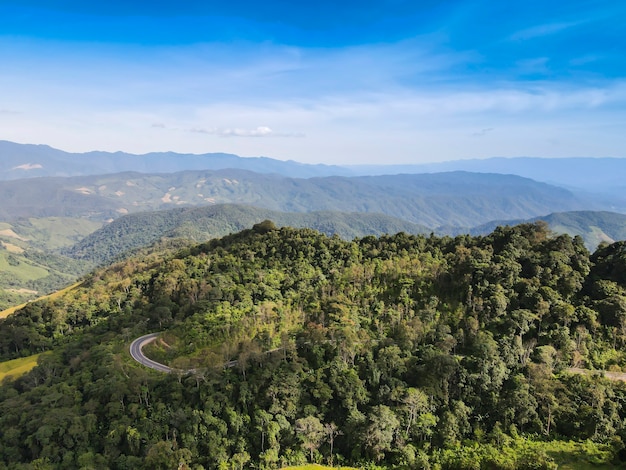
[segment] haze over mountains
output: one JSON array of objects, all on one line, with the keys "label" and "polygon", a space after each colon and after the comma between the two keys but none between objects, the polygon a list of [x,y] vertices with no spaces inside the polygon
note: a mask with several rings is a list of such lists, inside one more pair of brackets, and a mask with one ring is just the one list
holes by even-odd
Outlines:
[{"label": "haze over mountains", "polygon": [[355,177],[330,177],[302,179],[238,170],[218,170],[214,171],[189,171],[165,174],[120,173],[104,175],[63,178],[36,178],[0,182],[0,221],[32,217],[79,217],[103,221],[115,218],[128,213],[176,207],[228,203],[247,204],[274,210],[293,212],[326,211],[381,213],[433,228],[444,225],[470,227],[495,220],[528,218],[552,212],[589,209],[598,210],[609,209],[600,202],[582,198],[568,190],[516,176],[459,172],[431,174]]},{"label": "haze over mountains", "polygon": [[243,169],[260,173],[275,173],[293,177],[305,177],[353,174],[350,170],[336,166],[303,164],[295,161],[283,161],[265,157],[241,157],[227,153],[185,154],[170,152],[149,153],[140,156],[123,152],[112,153],[96,151],[84,153],[70,153],[44,145],[19,144],[0,140],[0,180],[8,180],[32,177],[53,176],[69,177],[74,176],[97,175],[130,171],[146,173],[168,173],[189,170]]},{"label": "haze over mountains", "polygon": [[556,185],[600,193],[611,194],[623,191],[626,187],[623,176],[626,172],[626,158],[590,158],[586,157],[572,158],[541,158],[523,157],[509,158],[497,157],[495,158],[459,160],[442,162],[411,165],[372,165],[354,166],[348,167],[356,173],[361,175],[385,173],[432,173],[452,171],[462,171],[486,173],[513,174]]}]

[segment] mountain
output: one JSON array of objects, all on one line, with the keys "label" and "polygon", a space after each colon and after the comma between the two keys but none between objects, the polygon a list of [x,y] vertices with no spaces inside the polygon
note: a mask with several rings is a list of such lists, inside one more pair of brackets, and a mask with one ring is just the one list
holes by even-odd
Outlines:
[{"label": "mountain", "polygon": [[[496,469],[624,468],[623,444],[626,390],[623,383],[608,379],[626,365],[623,305],[626,298],[626,243],[615,243],[590,256],[579,240],[565,235],[552,238],[542,223],[501,228],[486,236],[457,238],[401,234],[347,241],[308,229],[278,228],[265,221],[250,229],[174,252],[156,252],[124,260],[87,275],[80,284],[52,298],[30,303],[0,322],[0,361],[19,358],[39,364],[25,375],[0,381],[0,468],[41,468],[164,469],[277,468],[309,462],[331,462],[368,468]],[[169,374],[149,369],[129,355],[129,345],[150,332],[159,337],[142,349],[145,356],[176,369]]]},{"label": "mountain", "polygon": [[594,252],[600,243],[605,242],[612,243],[616,241],[626,240],[626,215],[612,212],[600,211],[573,211],[571,212],[554,213],[544,216],[536,217],[524,220],[497,220],[474,227],[468,230],[460,229],[452,229],[447,231],[454,234],[469,233],[473,235],[484,235],[490,233],[498,226],[508,225],[512,226],[522,223],[532,223],[540,220],[546,222],[553,232],[573,236],[578,235],[582,237],[588,249]]},{"label": "mountain", "polygon": [[357,174],[363,175],[409,173],[434,173],[454,171],[464,171],[485,173],[512,174],[563,187],[583,189],[588,191],[621,195],[626,187],[623,177],[626,172],[626,158],[542,158],[522,157],[508,158],[499,157],[483,159],[471,159],[411,165],[361,165],[347,167]]},{"label": "mountain", "polygon": [[429,232],[428,228],[406,221],[381,214],[328,212],[288,213],[240,205],[217,205],[193,208],[179,208],[162,211],[139,213],[121,217],[89,235],[63,252],[66,256],[91,262],[105,263],[125,252],[151,244],[162,238],[181,238],[198,242],[240,231],[264,220],[269,219],[279,226],[308,227],[330,235],[336,234],[347,240],[368,235],[394,234],[400,232],[416,234]]},{"label": "mountain", "polygon": [[97,221],[111,220],[125,214],[178,207],[230,203],[245,204],[286,212],[328,211],[381,213],[433,228],[443,225],[474,226],[493,220],[532,217],[559,211],[607,209],[600,203],[579,197],[570,191],[516,176],[459,172],[432,174],[355,177],[325,177],[302,179],[237,170],[191,171],[167,174],[150,174],[128,173],[62,178],[33,178],[0,182],[0,220],[14,220],[18,218],[59,216],[88,218]]},{"label": "mountain", "polygon": [[161,152],[138,155],[121,152],[112,153],[95,151],[84,153],[69,153],[44,145],[19,144],[0,140],[0,180],[10,180],[30,177],[75,176],[96,175],[132,171],[146,173],[169,173],[187,170],[213,170],[230,168],[243,169],[260,173],[274,173],[292,177],[304,177],[352,174],[349,170],[337,166],[304,164],[294,161],[283,161],[265,157],[240,157],[232,154],[220,153],[194,154],[183,154],[171,152]]}]

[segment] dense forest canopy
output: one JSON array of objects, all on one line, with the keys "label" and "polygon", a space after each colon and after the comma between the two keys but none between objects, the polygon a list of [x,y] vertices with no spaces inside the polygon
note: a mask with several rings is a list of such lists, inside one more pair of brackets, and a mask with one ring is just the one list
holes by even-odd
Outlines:
[{"label": "dense forest canopy", "polygon": [[[443,237],[400,234],[344,240],[307,229],[277,228],[269,220],[242,232],[199,245],[129,259],[92,273],[79,287],[56,299],[32,303],[0,323],[0,357],[5,360],[51,350],[31,373],[0,386],[0,467],[15,468],[271,468],[310,461],[410,468],[555,468],[554,442],[577,459],[618,464],[626,431],[625,384],[592,375],[576,374],[571,368],[621,371],[626,365],[626,242],[603,245],[591,256],[580,237],[555,236],[541,223],[498,228],[488,236]],[[127,347],[133,338],[152,331],[163,331],[161,338],[145,351],[182,372],[163,375],[132,362]]]}]

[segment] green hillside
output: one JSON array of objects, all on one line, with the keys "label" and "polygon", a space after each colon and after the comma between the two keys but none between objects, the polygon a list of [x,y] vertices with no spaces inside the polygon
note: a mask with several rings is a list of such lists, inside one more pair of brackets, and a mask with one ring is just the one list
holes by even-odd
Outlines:
[{"label": "green hillside", "polygon": [[[9,468],[227,468],[277,468],[315,462],[357,467],[422,468],[623,468],[626,410],[626,385],[594,374],[572,374],[567,368],[626,370],[624,310],[626,303],[626,242],[609,245],[590,255],[579,238],[551,235],[544,223],[501,228],[486,236],[441,237],[402,234],[346,240],[307,229],[279,228],[266,220],[245,231],[173,252],[143,254],[94,272],[79,286],[55,298],[32,303],[0,322],[0,359],[7,360],[51,350],[31,372],[0,386],[0,465]],[[167,374],[148,369],[132,360],[127,349],[133,339],[152,331],[163,331],[155,358],[187,372]]]}]

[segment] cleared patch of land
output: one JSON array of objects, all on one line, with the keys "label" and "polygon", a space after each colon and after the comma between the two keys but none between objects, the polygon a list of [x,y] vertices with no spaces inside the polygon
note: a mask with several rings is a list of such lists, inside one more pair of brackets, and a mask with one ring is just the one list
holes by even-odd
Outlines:
[{"label": "cleared patch of land", "polygon": [[29,289],[24,288],[20,288],[18,289],[5,289],[9,292],[20,294],[35,294],[38,292],[37,291]]},{"label": "cleared patch of land", "polygon": [[8,252],[13,253],[22,253],[26,250],[18,246],[8,242],[0,241],[0,245],[5,248]]},{"label": "cleared patch of land", "polygon": [[0,362],[0,382],[7,377],[17,378],[33,369],[37,365],[37,361],[41,354],[37,354],[30,356],[11,360],[4,362]]}]

